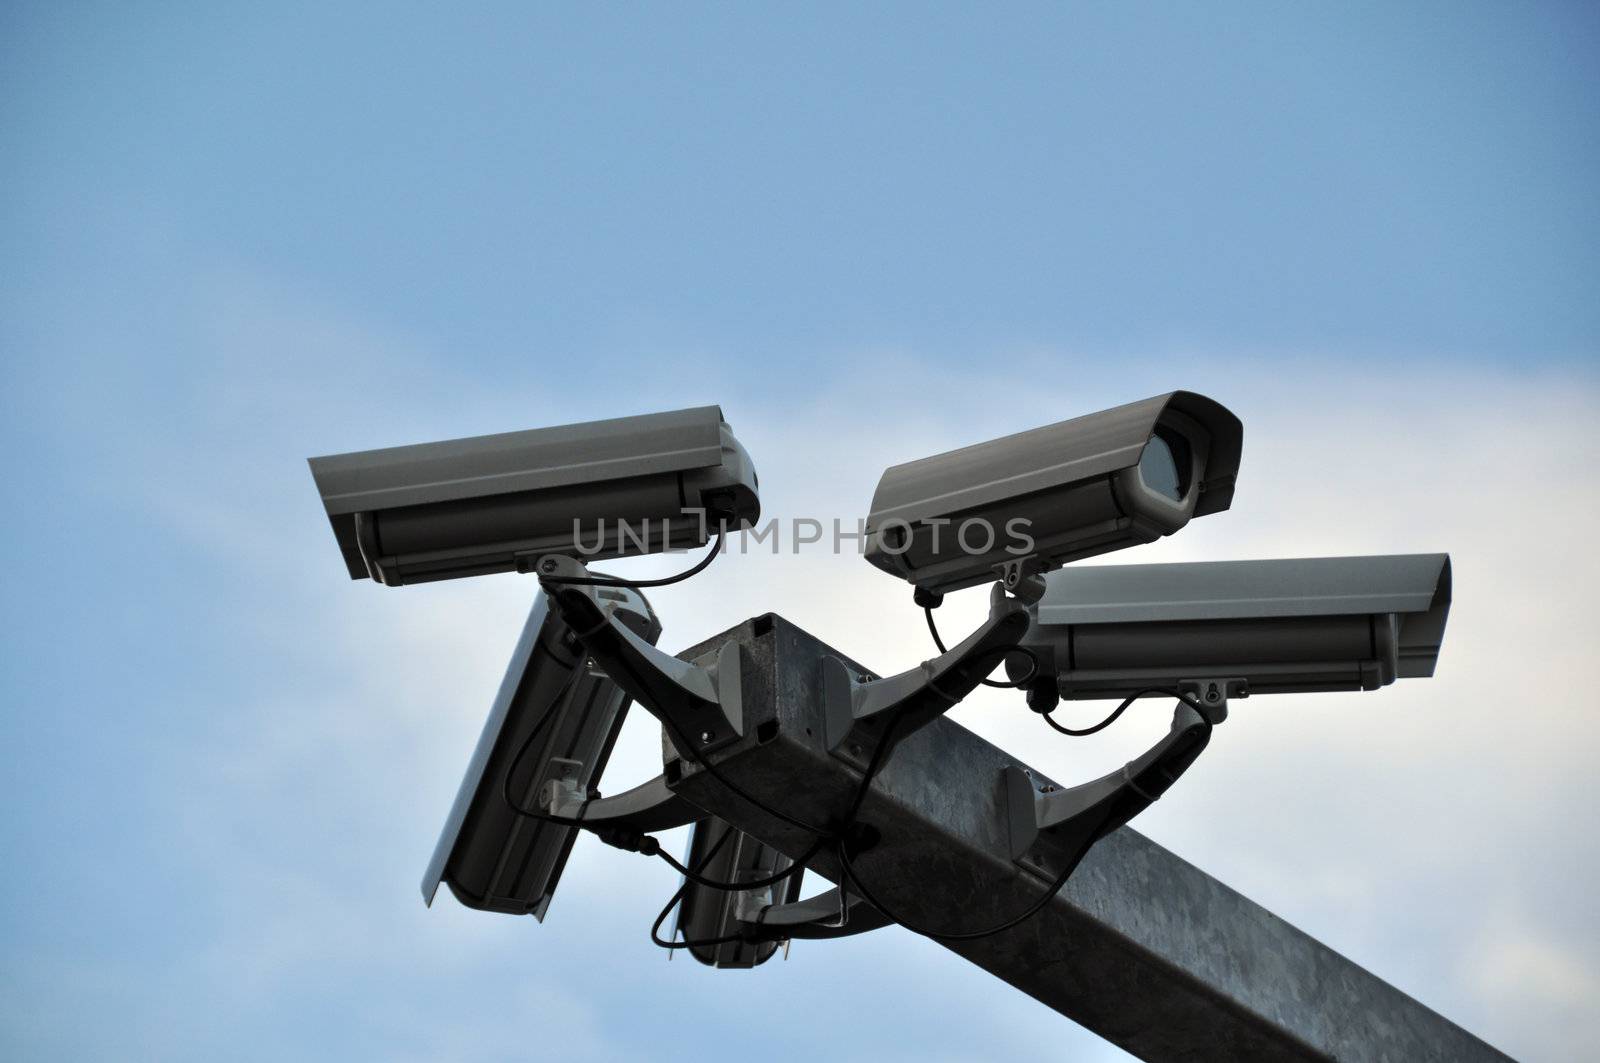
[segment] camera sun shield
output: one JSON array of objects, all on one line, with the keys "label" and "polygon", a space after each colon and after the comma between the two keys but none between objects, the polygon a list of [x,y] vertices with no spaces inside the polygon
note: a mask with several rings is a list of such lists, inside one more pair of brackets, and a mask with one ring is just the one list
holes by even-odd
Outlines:
[{"label": "camera sun shield", "polygon": [[[1451,565],[1447,553],[1083,567],[1052,573],[1021,645],[1038,659],[1040,678],[1068,699],[1122,698],[1144,689],[1190,680],[1241,679],[1250,694],[1376,689],[1397,679],[1432,676],[1440,651],[1451,600]],[[1021,679],[1023,666],[1012,664],[1013,678]]]},{"label": "camera sun shield", "polygon": [[759,517],[758,481],[752,462],[715,405],[692,409],[312,458],[309,463],[350,576],[395,585],[525,569],[540,555],[558,553],[593,561],[704,545],[718,526],[743,527]]},{"label": "camera sun shield", "polygon": [[1232,413],[1206,396],[1178,391],[889,468],[879,481],[867,522],[867,559],[876,566],[929,592],[942,593],[996,580],[997,566],[1029,559],[1041,573],[1075,560],[1155,540],[1183,528],[1192,518],[1226,510],[1231,503],[1242,444],[1242,425]]}]

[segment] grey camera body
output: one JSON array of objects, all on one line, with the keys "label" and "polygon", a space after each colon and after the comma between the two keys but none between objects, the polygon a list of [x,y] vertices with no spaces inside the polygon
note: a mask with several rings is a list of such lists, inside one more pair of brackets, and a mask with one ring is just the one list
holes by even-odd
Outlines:
[{"label": "grey camera body", "polygon": [[1028,559],[1045,572],[1071,561],[1154,540],[1179,530],[1192,518],[1225,510],[1231,504],[1242,444],[1242,427],[1237,417],[1213,400],[1190,392],[1178,391],[889,468],[879,481],[867,523],[866,557],[872,564],[927,591],[942,593],[996,580],[996,566]]},{"label": "grey camera body", "polygon": [[[442,881],[463,905],[483,910],[544,917],[579,829],[518,814],[505,800],[507,794],[524,809],[537,809],[539,791],[560,770],[578,766],[574,781],[581,793],[596,787],[624,721],[629,699],[613,681],[591,670],[583,647],[540,590],[536,596],[422,882],[423,899],[430,904]],[[601,586],[594,592],[630,630],[654,644],[662,629],[648,602],[634,589]],[[526,748],[508,785],[506,775],[526,744]]]},{"label": "grey camera body", "polygon": [[[751,968],[768,960],[779,947],[777,940],[733,940],[710,944],[693,944],[736,936],[762,906],[788,904],[798,899],[804,870],[780,882],[751,891],[719,890],[684,880],[684,894],[678,910],[675,932],[690,944],[688,950],[699,963],[721,968]],[[692,826],[684,864],[716,882],[756,881],[793,867],[793,861],[782,853],[716,817],[706,817]]]},{"label": "grey camera body", "polygon": [[556,552],[591,561],[703,545],[722,521],[739,528],[759,517],[758,480],[750,459],[715,405],[692,409],[312,458],[310,466],[351,578],[396,585],[506,571],[526,571],[538,556]]},{"label": "grey camera body", "polygon": [[[1451,568],[1448,554],[1403,555],[1078,567],[1050,574],[1021,646],[1038,657],[1039,675],[1067,699],[1119,699],[1145,689],[1171,687],[1184,680],[1243,680],[1247,694],[1376,689],[1397,679],[1433,675],[1451,601]],[[1019,653],[1007,665],[1013,679],[1023,679],[1030,666]]]}]

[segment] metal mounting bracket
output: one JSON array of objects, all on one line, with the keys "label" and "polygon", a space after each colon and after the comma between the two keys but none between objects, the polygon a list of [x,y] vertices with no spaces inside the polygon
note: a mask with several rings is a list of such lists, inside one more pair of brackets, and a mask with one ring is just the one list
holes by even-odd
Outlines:
[{"label": "metal mounting bracket", "polygon": [[786,904],[770,904],[738,910],[739,918],[746,924],[745,933],[753,940],[819,940],[845,937],[867,932],[890,924],[891,920],[862,899],[835,887],[811,898]]},{"label": "metal mounting bracket", "polygon": [[1212,724],[1185,702],[1178,703],[1169,733],[1145,754],[1097,780],[1067,789],[1036,781],[1028,770],[1009,765],[1003,773],[1012,858],[1017,864],[1051,882],[1073,869],[1096,841],[1130,821],[1162,795],[1198,757],[1209,741]]},{"label": "metal mounting bracket", "polygon": [[1204,707],[1203,713],[1213,725],[1227,720],[1229,698],[1244,698],[1249,696],[1248,681],[1244,678],[1217,678],[1202,680],[1183,680],[1178,683],[1178,689]]},{"label": "metal mounting bracket", "polygon": [[1043,596],[1047,585],[1044,578],[1042,562],[1036,555],[1024,558],[1012,559],[995,565],[994,569],[1003,587],[1026,605],[1036,604]]},{"label": "metal mounting bracket", "polygon": [[614,682],[661,721],[678,752],[689,759],[738,740],[744,733],[741,693],[741,652],[737,642],[724,643],[711,667],[703,667],[672,657],[639,637],[613,617],[610,607],[601,603],[605,586],[576,582],[591,578],[584,564],[564,555],[546,555],[534,565],[543,589],[591,656]]},{"label": "metal mounting bracket", "polygon": [[663,774],[612,797],[592,796],[580,790],[581,762],[564,758],[552,758],[549,762],[550,774],[539,796],[540,806],[552,815],[579,820],[597,829],[612,828],[644,833],[670,829],[698,821],[706,815],[701,809],[670,791]]},{"label": "metal mounting bracket", "polygon": [[1023,601],[1008,596],[998,584],[991,589],[990,616],[970,637],[940,656],[897,675],[879,679],[858,675],[836,657],[826,656],[822,660],[825,703],[826,741],[831,754],[863,770],[894,720],[888,739],[891,746],[960,702],[995,668],[1007,650],[1016,646],[1028,628],[1028,612]]}]

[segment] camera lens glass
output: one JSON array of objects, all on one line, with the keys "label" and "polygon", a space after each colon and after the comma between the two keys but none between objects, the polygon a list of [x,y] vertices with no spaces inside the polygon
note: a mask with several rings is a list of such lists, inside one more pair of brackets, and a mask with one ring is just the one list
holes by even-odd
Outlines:
[{"label": "camera lens glass", "polygon": [[1160,434],[1151,438],[1144,449],[1139,462],[1139,475],[1147,488],[1175,502],[1182,502],[1184,495],[1184,485],[1172,447]]}]

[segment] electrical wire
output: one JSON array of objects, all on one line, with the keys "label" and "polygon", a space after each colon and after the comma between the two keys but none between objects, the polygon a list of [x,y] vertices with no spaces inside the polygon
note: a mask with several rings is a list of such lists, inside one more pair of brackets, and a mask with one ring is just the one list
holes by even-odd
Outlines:
[{"label": "electrical wire", "polygon": [[[726,777],[715,764],[704,758],[689,737],[673,723],[666,721],[682,748],[689,751],[689,757],[731,791],[765,813],[815,836],[816,840],[799,861],[769,879],[739,883],[722,883],[706,878],[665,852],[653,836],[608,830],[604,823],[587,821],[581,817],[565,817],[522,805],[511,793],[511,783],[520,765],[576,680],[582,665],[581,661],[548,708],[525,737],[502,779],[502,797],[508,807],[521,816],[556,825],[590,829],[610,844],[661,858],[691,882],[709,888],[731,891],[758,888],[785,880],[803,870],[805,864],[835,833],[809,824],[759,800]],[[629,581],[603,577],[547,577],[547,582],[569,584],[644,587],[660,586],[681,581],[705,569],[721,550],[724,528],[719,526],[716,544],[694,567],[674,576],[655,581]]]},{"label": "electrical wire", "polygon": [[[718,767],[704,757],[690,737],[673,722],[663,720],[674,736],[679,747],[687,752],[690,759],[735,794],[770,816],[823,840],[830,839],[832,832],[794,817],[759,800],[726,777]],[[562,692],[525,739],[502,781],[502,796],[512,810],[526,817],[559,825],[588,828],[601,833],[604,829],[603,825],[588,823],[579,818],[563,817],[523,806],[510,795],[510,783],[515,771],[576,677],[576,671]],[[651,581],[630,581],[607,577],[541,577],[546,582],[568,585],[624,586],[633,588],[662,586],[682,581],[704,570],[721,551],[726,525],[719,525],[715,545],[694,567],[673,576]]]},{"label": "electrical wire", "polygon": [[[1048,903],[1071,873],[1072,867],[1033,905],[1002,925],[973,933],[952,934],[930,931],[893,916],[860,879],[849,859],[849,831],[854,827],[873,780],[884,759],[902,715],[898,712],[888,723],[873,750],[843,825],[833,830],[821,829],[759,801],[725,776],[715,764],[705,758],[676,724],[664,720],[693,760],[728,789],[768,815],[814,835],[815,840],[805,853],[782,871],[759,879],[735,883],[714,881],[701,873],[735,831],[731,826],[694,869],[665,852],[652,836],[633,838],[631,848],[657,856],[680,873],[685,879],[653,922],[649,933],[654,944],[667,949],[707,947],[744,940],[743,932],[698,940],[670,941],[659,936],[662,925],[692,885],[724,891],[745,891],[776,885],[804,871],[807,862],[828,842],[834,842],[843,880],[853,883],[865,899],[898,923],[927,936],[950,940],[989,936],[1019,924]],[[544,822],[605,833],[599,824],[524,807],[510,793],[511,780],[530,749],[576,681],[581,663],[524,739],[502,779],[502,798],[515,813]],[[635,581],[606,577],[545,577],[546,582],[569,585],[656,587],[678,583],[704,571],[721,551],[726,528],[719,526],[715,544],[699,562],[681,573],[660,579]],[[980,681],[986,686],[1017,689],[1038,674],[1039,660],[1031,651],[1013,646],[1001,652],[1021,652],[1030,659],[1029,673],[1015,682]],[[948,652],[939,635],[930,607],[925,612],[930,633],[941,654]],[[1106,726],[1135,699],[1131,699],[1099,727]]]},{"label": "electrical wire", "polygon": [[881,764],[890,745],[893,733],[899,724],[904,710],[890,718],[872,753],[856,791],[843,825],[824,836],[819,836],[807,850],[787,869],[762,880],[737,883],[712,881],[698,875],[701,868],[691,869],[662,850],[657,854],[693,883],[714,889],[731,892],[741,891],[775,884],[797,874],[812,857],[828,842],[844,841],[858,818],[860,809],[870,789],[870,784]]},{"label": "electrical wire", "polygon": [[584,666],[584,661],[580,659],[550,705],[525,737],[502,778],[502,799],[516,813],[525,817],[558,825],[596,829],[596,825],[586,823],[580,818],[558,816],[538,809],[530,809],[523,806],[511,795],[511,782],[519,766],[544,728],[555,716],[558,708],[570,693]]},{"label": "electrical wire", "polygon": [[[650,931],[651,941],[659,947],[669,950],[685,948],[708,947],[743,940],[743,934],[723,935],[713,938],[679,941],[660,938],[660,929],[670,914],[682,901],[691,883],[687,878],[672,896],[653,922]],[[698,869],[703,869],[736,832],[731,826],[714,844],[698,864]]]},{"label": "electrical wire", "polygon": [[[1020,679],[1008,682],[985,679],[980,680],[980,684],[988,687],[1004,689],[1019,689],[1037,676],[1040,668],[1040,663],[1036,654],[1030,649],[1014,645],[1001,649],[1002,658],[1011,653],[1019,653],[1025,655],[1030,663],[1029,671]],[[932,606],[923,606],[928,628],[934,644],[942,655],[948,651],[937,629]]]},{"label": "electrical wire", "polygon": [[688,750],[690,759],[732,792],[763,812],[790,825],[821,839],[831,838],[834,832],[828,829],[815,826],[764,803],[727,778],[715,764],[704,757],[698,748],[675,722],[663,718],[661,722],[671,731],[681,749]]},{"label": "electrical wire", "polygon": [[[587,821],[579,817],[563,817],[542,810],[525,807],[511,795],[511,782],[523,760],[574,684],[582,666],[581,661],[546,711],[525,737],[502,779],[502,798],[512,811],[525,817],[557,825],[584,828],[602,834],[607,830],[604,823]],[[725,777],[715,765],[703,758],[679,728],[669,724],[683,746],[693,751],[691,757],[727,788],[762,811],[814,835],[818,842],[806,855],[807,860],[836,832],[816,827],[765,804]],[[646,855],[660,855],[682,873],[689,873],[669,854],[652,847]],[[719,888],[736,889],[751,888],[749,884],[716,884],[702,880],[700,884]]]},{"label": "electrical wire", "polygon": [[1181,692],[1166,688],[1146,688],[1127,697],[1107,716],[1098,723],[1083,729],[1072,729],[1056,722],[1051,716],[1055,708],[1045,713],[1040,714],[1048,725],[1059,733],[1074,737],[1083,737],[1092,735],[1110,726],[1139,698],[1153,694],[1167,694],[1178,698],[1205,717],[1205,708]]},{"label": "electrical wire", "polygon": [[[719,882],[700,874],[735,831],[731,826],[694,869],[662,850],[652,836],[635,839],[634,848],[660,857],[685,879],[653,922],[650,933],[653,944],[669,949],[707,947],[744,940],[742,932],[694,941],[672,941],[661,938],[660,928],[692,884],[723,891],[745,891],[778,884],[802,872],[808,860],[830,841],[835,847],[843,881],[854,885],[863,898],[894,921],[922,935],[942,940],[970,940],[995,935],[1022,923],[1044,907],[1057,894],[1079,861],[1074,860],[1043,895],[1021,912],[1002,923],[979,931],[953,932],[935,931],[894,915],[862,881],[849,856],[849,831],[855,826],[872,781],[881,766],[901,714],[893,716],[875,746],[843,825],[833,830],[822,829],[765,804],[726,777],[715,764],[704,757],[677,724],[663,720],[695,762],[728,789],[758,809],[816,837],[809,849],[782,872],[741,883]],[[525,808],[511,796],[510,785],[516,770],[575,682],[577,669],[524,740],[502,779],[502,796],[513,812],[548,823],[601,831],[599,824]],[[680,582],[704,570],[721,551],[724,529],[719,527],[715,545],[696,565],[674,576],[648,581],[632,581],[603,577],[546,577],[547,582],[564,584],[639,587],[656,587]],[[1140,696],[1168,691],[1146,690],[1131,696],[1100,724],[1081,732],[1062,727],[1046,716],[1046,722],[1063,734],[1088,735],[1110,725]],[[1001,653],[1020,652],[1028,657],[1031,666],[1024,678],[1010,682],[980,680],[986,686],[1015,689],[1029,682],[1039,671],[1038,657],[1024,647],[1006,647]],[[941,653],[948,652],[937,630],[931,606],[924,610],[931,637]]]},{"label": "electrical wire", "polygon": [[[742,891],[776,884],[802,871],[806,863],[825,843],[820,836],[805,853],[784,871],[760,880],[741,883],[717,883],[698,876],[735,831],[731,828],[714,844],[693,871],[663,851],[658,854],[683,874],[686,880],[669,900],[652,925],[650,933],[652,942],[662,948],[707,947],[745,939],[745,934],[741,933],[693,941],[675,942],[660,938],[660,929],[673,908],[680,903],[692,883],[724,891]],[[874,748],[852,802],[844,825],[835,832],[833,838],[843,862],[848,832],[855,823],[874,776],[881,766],[891,742],[891,738],[903,715],[903,709],[891,717]]]},{"label": "electrical wire", "polygon": [[[622,847],[658,856],[684,876],[686,881],[653,926],[652,939],[661,944],[658,936],[660,925],[691,883],[724,891],[737,891],[762,888],[786,880],[803,871],[806,863],[824,845],[824,836],[820,835],[810,848],[787,869],[765,878],[738,883],[726,883],[708,879],[699,873],[733,832],[732,828],[716,843],[698,868],[691,869],[662,849],[653,837],[645,835]],[[603,836],[606,832],[603,824],[527,808],[514,799],[510,790],[511,781],[522,761],[545,726],[554,716],[557,708],[570,691],[579,672],[576,668],[545,712],[525,737],[502,780],[502,797],[513,812],[525,817],[558,825],[588,829]],[[716,940],[692,944],[717,944],[741,939],[738,934]],[[618,838],[604,838],[614,844]]]},{"label": "electrical wire", "polygon": [[782,882],[796,875],[801,867],[824,846],[823,839],[817,839],[807,850],[788,867],[764,878],[736,883],[715,881],[701,876],[699,869],[692,869],[662,849],[656,854],[691,883],[704,887],[725,892],[736,892],[762,888]]},{"label": "electrical wire", "polygon": [[[803,871],[806,863],[824,845],[824,837],[820,835],[810,848],[787,869],[765,878],[738,883],[726,883],[708,879],[699,873],[733,832],[732,828],[716,843],[698,868],[691,869],[662,849],[653,837],[645,835],[622,847],[658,856],[685,877],[685,882],[652,927],[652,939],[661,944],[659,929],[666,916],[678,902],[691,883],[718,890],[733,891],[756,889],[779,883]],[[522,761],[543,729],[554,716],[557,708],[570,691],[578,673],[576,669],[525,738],[502,779],[502,797],[513,812],[525,817],[558,825],[582,828],[604,835],[606,830],[603,824],[527,808],[514,799],[510,790],[511,781]],[[690,943],[709,945],[742,939],[739,934],[711,941]],[[615,844],[617,838],[605,838]]]},{"label": "electrical wire", "polygon": [[[716,766],[702,756],[697,746],[687,734],[673,722],[662,720],[673,734],[679,748],[688,752],[689,759],[704,769],[731,791],[761,811],[789,825],[823,839],[830,837],[831,833],[787,814],[760,801],[726,777]],[[631,588],[659,587],[683,581],[704,570],[721,553],[726,531],[726,522],[718,524],[715,543],[703,558],[689,569],[675,575],[659,579],[634,581],[602,576],[572,577],[540,576],[544,582],[565,585],[621,586]],[[553,822],[564,822],[568,825],[583,825],[577,820],[566,820],[518,808],[523,814]],[[508,799],[508,804],[517,809],[516,804]]]},{"label": "electrical wire", "polygon": [[633,589],[662,587],[681,582],[705,570],[722,551],[726,528],[725,524],[719,524],[714,543],[708,553],[689,569],[667,577],[647,580],[632,580],[608,576],[587,576],[581,577],[539,576],[543,582],[566,585],[624,587]]}]

